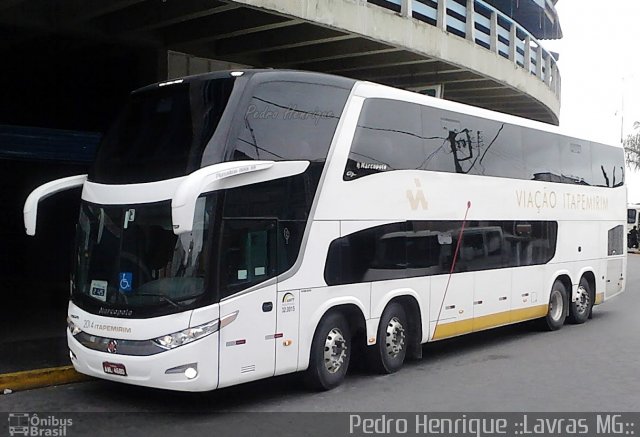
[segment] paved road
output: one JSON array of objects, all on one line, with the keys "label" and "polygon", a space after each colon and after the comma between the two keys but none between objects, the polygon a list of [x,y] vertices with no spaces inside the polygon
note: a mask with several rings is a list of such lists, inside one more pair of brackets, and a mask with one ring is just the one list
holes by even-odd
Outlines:
[{"label": "paved road", "polygon": [[640,293],[640,255],[629,255],[627,292],[595,309],[593,319],[580,326],[565,325],[560,331],[548,333],[534,332],[526,325],[508,327],[424,346],[424,357],[421,361],[407,363],[400,373],[386,376],[373,376],[360,371],[352,372],[344,385],[330,392],[310,393],[304,389],[295,375],[276,378],[203,394],[175,393],[97,381],[16,393],[0,397],[0,411],[85,412],[205,412],[198,422],[206,423],[211,412],[250,412],[443,411],[640,411],[640,379],[638,375],[640,348]]}]

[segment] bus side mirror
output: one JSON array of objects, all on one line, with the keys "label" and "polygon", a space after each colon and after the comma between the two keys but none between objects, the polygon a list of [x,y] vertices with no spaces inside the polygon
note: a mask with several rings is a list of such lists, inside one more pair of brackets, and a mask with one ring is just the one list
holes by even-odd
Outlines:
[{"label": "bus side mirror", "polygon": [[172,220],[174,233],[178,235],[191,232],[193,227],[196,201],[199,196],[204,193],[279,179],[303,173],[309,166],[309,161],[236,161],[221,163],[205,167],[194,172],[185,178],[178,187],[172,199]]},{"label": "bus side mirror", "polygon": [[25,202],[23,211],[25,228],[27,235],[34,236],[36,232],[37,214],[38,206],[39,202],[56,193],[70,189],[82,186],[87,179],[87,175],[78,175],[55,180],[44,184],[33,190],[27,198]]}]

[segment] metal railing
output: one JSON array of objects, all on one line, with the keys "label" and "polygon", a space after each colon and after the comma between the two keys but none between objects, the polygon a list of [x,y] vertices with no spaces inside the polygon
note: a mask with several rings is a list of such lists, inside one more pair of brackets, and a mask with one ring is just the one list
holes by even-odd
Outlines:
[{"label": "metal railing", "polygon": [[481,0],[366,0],[370,3],[396,12],[405,17],[410,17],[437,27],[442,30],[466,39],[511,61],[539,79],[560,99],[561,85],[561,78],[556,60],[551,53],[544,49],[539,41],[524,28],[512,19]]}]

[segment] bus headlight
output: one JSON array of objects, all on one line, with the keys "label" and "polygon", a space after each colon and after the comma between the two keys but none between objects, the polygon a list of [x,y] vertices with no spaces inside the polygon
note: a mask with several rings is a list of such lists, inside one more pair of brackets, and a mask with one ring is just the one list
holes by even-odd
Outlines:
[{"label": "bus headlight", "polygon": [[172,349],[194,341],[209,335],[218,331],[220,321],[216,320],[198,326],[174,333],[162,336],[153,340],[156,344],[165,349]]},{"label": "bus headlight", "polygon": [[72,320],[68,317],[67,316],[67,320],[68,328],[72,336],[75,336],[81,332],[82,332],[80,328],[74,324]]}]

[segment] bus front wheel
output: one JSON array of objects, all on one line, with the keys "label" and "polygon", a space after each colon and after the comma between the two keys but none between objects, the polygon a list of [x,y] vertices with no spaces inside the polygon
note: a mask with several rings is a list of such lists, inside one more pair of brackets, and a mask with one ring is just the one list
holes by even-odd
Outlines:
[{"label": "bus front wheel", "polygon": [[407,339],[408,326],[406,314],[404,307],[399,302],[392,302],[386,307],[381,316],[377,334],[377,344],[374,346],[369,346],[371,368],[377,373],[388,374],[398,371],[402,366],[406,355],[408,342]]},{"label": "bus front wheel", "polygon": [[305,375],[307,383],[314,390],[329,390],[341,384],[345,377],[348,369],[351,353],[351,335],[349,326],[343,315],[337,312],[332,312],[322,318],[317,328],[312,341],[309,367]]},{"label": "bus front wheel", "polygon": [[560,329],[563,325],[565,321],[567,312],[568,299],[567,291],[562,281],[556,280],[553,285],[550,295],[547,315],[541,319],[539,325],[543,330],[552,331]]},{"label": "bus front wheel", "polygon": [[591,313],[594,301],[593,295],[588,281],[584,277],[580,279],[578,287],[578,296],[576,301],[569,304],[569,322],[575,324],[581,324],[587,321]]}]

